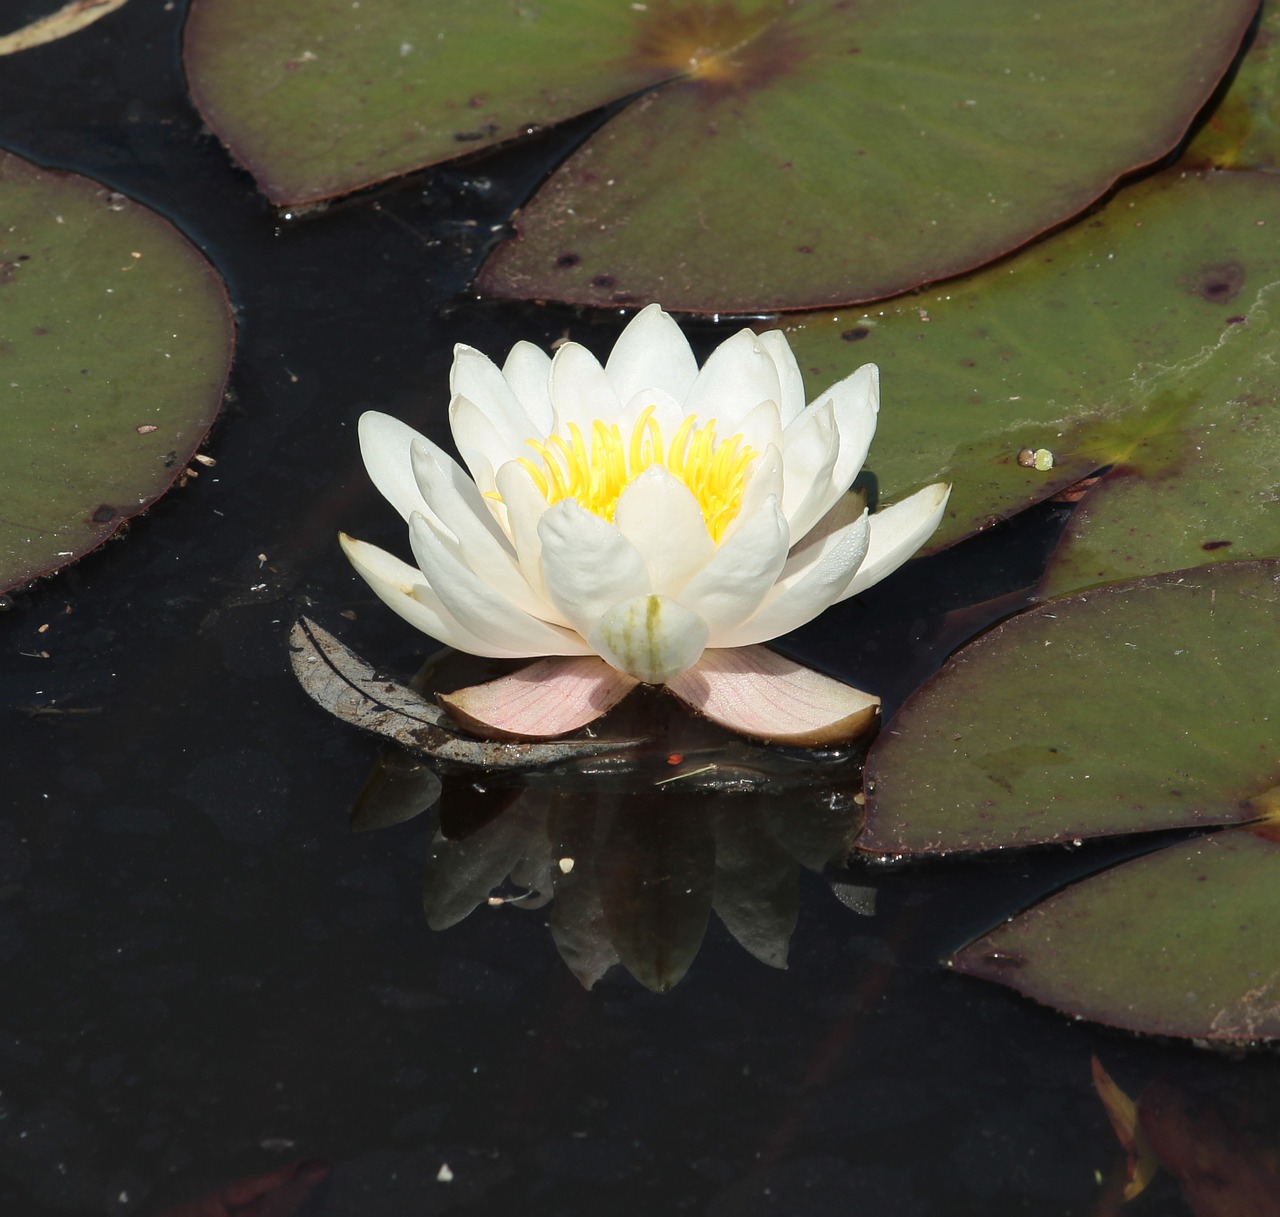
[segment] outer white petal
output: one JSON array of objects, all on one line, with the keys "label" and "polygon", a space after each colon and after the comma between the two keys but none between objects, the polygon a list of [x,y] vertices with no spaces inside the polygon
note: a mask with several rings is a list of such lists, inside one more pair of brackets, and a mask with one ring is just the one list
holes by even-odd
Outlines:
[{"label": "outer white petal", "polygon": [[706,646],[709,628],[702,619],[679,603],[661,595],[648,594],[614,605],[601,619],[589,640],[597,653],[615,667],[642,682],[652,684],[665,683],[697,662]]},{"label": "outer white petal", "polygon": [[833,476],[841,494],[849,487],[865,462],[876,429],[880,399],[878,366],[869,363],[862,366],[821,396],[833,400],[836,426],[839,434],[840,448]]},{"label": "outer white petal", "polygon": [[474,634],[453,617],[426,583],[421,571],[377,547],[339,533],[340,544],[354,567],[384,603],[413,626],[444,644],[468,653],[497,658],[525,658],[531,653],[520,649],[494,645]]},{"label": "outer white petal", "polygon": [[457,538],[462,559],[472,571],[527,613],[566,627],[569,622],[531,588],[520,567],[514,547],[500,528],[471,479],[443,452],[425,440],[416,439],[411,446],[413,469],[428,509],[423,513],[438,520]]},{"label": "outer white petal", "polygon": [[777,400],[783,428],[802,412],[806,403],[802,376],[797,361],[784,332],[780,330],[771,330],[760,334],[758,338],[760,344],[771,356],[777,369],[781,392]]},{"label": "outer white petal", "polygon": [[495,490],[495,470],[516,457],[534,455],[529,448],[513,448],[480,408],[468,398],[457,396],[450,402],[449,417],[454,441],[481,494],[486,495]]},{"label": "outer white petal", "polygon": [[707,622],[712,646],[726,645],[719,638],[751,616],[766,596],[785,565],[789,541],[787,525],[776,499],[771,496],[720,546],[709,563],[688,582],[680,597],[681,602]]},{"label": "outer white petal", "polygon": [[542,438],[554,429],[554,417],[549,392],[551,357],[540,348],[529,342],[521,340],[513,346],[503,366],[502,373]]},{"label": "outer white petal", "polygon": [[683,401],[698,372],[697,363],[688,342],[675,321],[656,304],[651,304],[637,313],[620,335],[605,365],[605,371],[613,385],[620,402],[628,402],[636,393],[653,388],[661,389],[678,402]]},{"label": "outer white petal", "polygon": [[370,411],[362,414],[358,424],[358,434],[362,457],[368,473],[377,488],[406,521],[414,511],[422,511],[425,505],[413,474],[409,453],[412,441],[424,438],[415,430],[399,420],[382,413]]},{"label": "outer white petal", "polygon": [[537,527],[542,547],[541,563],[549,598],[581,635],[587,638],[601,618],[615,604],[650,592],[653,588],[641,553],[612,524],[581,507],[576,500],[563,500],[544,511]]},{"label": "outer white petal", "polygon": [[844,599],[864,590],[883,579],[908,560],[933,533],[941,521],[951,489],[950,485],[939,483],[929,486],[871,516],[870,546],[867,555],[848,586],[839,598]]},{"label": "outer white petal", "polygon": [[614,525],[641,555],[649,574],[652,591],[677,598],[691,577],[711,559],[716,550],[695,497],[682,481],[661,466],[652,466],[628,485],[620,497],[614,515]]},{"label": "outer white petal", "polygon": [[592,422],[598,419],[608,423],[615,421],[621,413],[621,404],[609,378],[595,357],[583,346],[569,341],[560,347],[553,358],[549,382],[551,400],[557,423],[556,430],[566,434],[570,423],[576,423],[585,435],[589,434]]},{"label": "outer white petal", "polygon": [[731,434],[743,417],[762,401],[779,402],[782,392],[777,366],[772,356],[760,343],[752,331],[744,328],[714,349],[685,398],[685,412],[697,414],[700,422],[716,419],[720,434]]},{"label": "outer white petal", "polygon": [[839,434],[836,426],[834,403],[828,398],[810,407],[785,430],[783,437],[784,487],[783,510],[790,526],[793,544],[803,537],[822,517],[846,486],[836,488],[833,475],[839,452]]},{"label": "outer white petal", "polygon": [[450,391],[453,398],[466,397],[480,409],[506,443],[511,453],[523,452],[527,438],[540,435],[538,428],[500,369],[481,352],[464,344],[457,344],[454,351],[454,358],[450,373]]},{"label": "outer white petal", "polygon": [[589,649],[577,634],[547,623],[525,612],[470,570],[457,553],[456,545],[438,525],[421,515],[414,515],[410,521],[410,537],[414,555],[428,583],[448,612],[462,625],[490,645],[501,646],[530,655],[561,655],[586,653]]},{"label": "outer white petal", "polygon": [[734,647],[764,642],[795,629],[811,620],[840,598],[851,577],[867,553],[870,530],[868,514],[858,500],[854,500],[859,513],[854,519],[807,543],[789,558],[777,583],[753,616],[740,626],[717,636],[716,645]]}]

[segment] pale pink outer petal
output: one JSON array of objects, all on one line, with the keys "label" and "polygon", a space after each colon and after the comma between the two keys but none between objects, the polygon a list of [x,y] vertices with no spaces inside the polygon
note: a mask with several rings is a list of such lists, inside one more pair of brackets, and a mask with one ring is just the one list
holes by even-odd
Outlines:
[{"label": "pale pink outer petal", "polygon": [[758,335],[759,343],[772,358],[777,369],[780,386],[780,396],[777,402],[783,428],[802,412],[806,404],[802,374],[785,333],[780,330],[770,330]]},{"label": "pale pink outer petal", "polygon": [[626,403],[639,392],[653,388],[661,389],[678,403],[683,401],[698,372],[697,363],[688,342],[675,321],[656,304],[651,304],[636,314],[619,336],[605,364],[605,371],[613,385],[620,402]]},{"label": "pale pink outer petal", "polygon": [[457,539],[460,556],[467,566],[484,581],[526,612],[557,625],[568,626],[567,620],[530,586],[519,564],[514,547],[497,522],[473,483],[455,462],[433,445],[422,439],[415,439],[411,447],[413,468],[428,509],[421,513],[437,520]]},{"label": "pale pink outer petal", "polygon": [[576,730],[602,716],[636,686],[636,681],[594,655],[543,659],[502,678],[437,696],[440,702],[463,726],[484,737],[531,739],[553,736]]},{"label": "pale pink outer petal", "polygon": [[615,526],[581,507],[576,500],[563,500],[544,511],[537,527],[542,548],[541,562],[549,599],[583,637],[588,637],[601,618],[616,603],[649,593],[653,587],[642,555]]},{"label": "pale pink outer petal", "polygon": [[935,531],[942,519],[951,489],[949,484],[938,483],[926,487],[903,500],[871,516],[870,544],[866,557],[839,598],[843,600],[862,591],[883,579],[908,560]]},{"label": "pale pink outer petal", "polygon": [[495,646],[504,646],[528,655],[567,655],[588,653],[590,649],[578,634],[539,619],[521,609],[469,569],[458,553],[456,543],[433,522],[418,513],[410,518],[410,538],[415,558],[429,586],[452,616],[475,635]]},{"label": "pale pink outer petal", "polygon": [[479,351],[464,344],[457,344],[454,350],[454,358],[450,373],[451,398],[465,397],[480,408],[513,454],[524,450],[526,440],[540,435],[539,428],[524,406],[501,370],[486,356]]},{"label": "pale pink outer petal", "polygon": [[549,391],[551,356],[532,343],[521,340],[512,347],[503,365],[502,373],[542,438],[548,435],[555,426]]},{"label": "pale pink outer petal", "polygon": [[476,635],[453,617],[426,583],[420,571],[383,550],[340,533],[340,544],[353,566],[383,603],[415,627],[444,644],[465,652],[493,658],[525,658],[542,652],[492,644]]},{"label": "pale pink outer petal", "polygon": [[[867,554],[870,534],[869,518],[859,499],[852,499],[858,513],[854,518],[818,535],[816,530],[791,554],[778,579],[757,611],[746,621],[715,636],[715,645],[735,647],[764,642],[795,629],[811,620],[840,599],[854,573]],[[842,502],[830,515],[832,525],[839,519]]]},{"label": "pale pink outer petal", "polygon": [[715,419],[721,435],[733,434],[742,419],[762,401],[779,402],[782,393],[778,370],[774,360],[749,329],[743,329],[714,349],[685,398],[685,412],[696,414],[701,424]]},{"label": "pale pink outer petal", "polygon": [[841,683],[758,645],[730,650],[709,649],[695,666],[666,683],[669,690],[693,709],[731,730],[770,742],[810,747],[830,745],[850,740],[866,731],[877,719],[879,698]]},{"label": "pale pink outer petal", "polygon": [[785,431],[783,437],[784,486],[783,509],[791,529],[793,543],[802,538],[822,517],[830,505],[848,486],[836,490],[833,475],[839,452],[839,434],[836,426],[834,403],[828,398],[807,408]]},{"label": "pale pink outer petal", "polygon": [[374,411],[368,411],[361,415],[358,425],[358,438],[365,467],[375,486],[405,520],[415,511],[422,511],[425,505],[414,476],[410,459],[410,446],[414,440],[425,439],[416,430],[392,416]]},{"label": "pale pink outer petal", "polygon": [[679,600],[708,623],[711,646],[723,645],[719,640],[725,632],[738,626],[755,612],[770,590],[786,563],[789,541],[787,525],[776,499],[771,495],[718,549],[710,561],[686,585]]},{"label": "pale pink outer petal", "polygon": [[658,594],[646,594],[616,604],[603,615],[588,640],[595,651],[615,667],[648,684],[663,684],[694,664],[702,654],[708,638],[708,628],[703,620],[678,602]]},{"label": "pale pink outer petal", "polygon": [[663,467],[652,466],[629,484],[620,497],[615,510],[613,524],[640,554],[648,571],[651,590],[676,598],[694,574],[710,561],[716,550],[695,497],[685,484]]},{"label": "pale pink outer petal", "polygon": [[467,398],[458,396],[452,399],[449,408],[449,420],[455,444],[482,495],[487,495],[495,490],[495,473],[498,468],[516,458],[534,456],[533,450],[515,448],[505,439],[481,409]]},{"label": "pale pink outer petal", "polygon": [[610,380],[596,358],[585,347],[569,341],[558,349],[552,360],[550,379],[550,396],[556,419],[556,431],[567,437],[569,425],[576,422],[585,436],[589,436],[592,422],[599,419],[607,424],[617,421],[621,411],[621,404]]}]

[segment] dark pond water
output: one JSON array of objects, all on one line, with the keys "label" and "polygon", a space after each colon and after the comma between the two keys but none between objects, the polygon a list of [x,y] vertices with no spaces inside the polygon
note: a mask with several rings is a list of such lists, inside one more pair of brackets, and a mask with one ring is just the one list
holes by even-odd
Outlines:
[{"label": "dark pond water", "polygon": [[[409,675],[430,647],[374,601],[337,550],[338,528],[399,549],[401,525],[364,478],[353,429],[362,409],[386,408],[442,439],[449,353],[456,340],[499,353],[519,337],[548,343],[565,332],[603,351],[623,319],[471,300],[466,287],[496,229],[574,133],[557,133],[531,149],[448,169],[301,221],[274,214],[206,132],[187,101],[175,53],[183,5],[137,0],[70,41],[0,61],[0,146],[96,177],[171,216],[229,281],[242,329],[230,400],[205,449],[218,462],[96,555],[13,598],[2,630],[5,806],[0,828],[0,1213],[382,1217],[493,1213],[841,1217],[1080,1217],[1113,1213],[1123,1157],[1089,1082],[1094,1052],[1130,1091],[1154,1078],[1231,1099],[1278,1080],[1271,1058],[1232,1059],[1079,1024],[943,969],[941,957],[1010,911],[1113,854],[1059,852],[891,870],[839,865],[800,874],[798,918],[785,971],[753,959],[713,917],[692,970],[669,995],[653,994],[616,967],[588,993],[560,959],[547,926],[555,908],[482,907],[444,933],[428,928],[421,889],[436,823],[429,817],[353,836],[347,815],[379,748],[311,705],[290,676],[286,633],[301,611],[321,617],[387,670]],[[917,566],[788,641],[795,653],[885,694],[890,709],[980,622],[946,614],[1031,581],[1065,509],[1052,509]],[[1182,1217],[1193,1211],[1167,1172],[1128,1211]],[[850,883],[878,889],[874,917],[841,903]],[[705,349],[725,333],[708,321],[697,328]]]}]

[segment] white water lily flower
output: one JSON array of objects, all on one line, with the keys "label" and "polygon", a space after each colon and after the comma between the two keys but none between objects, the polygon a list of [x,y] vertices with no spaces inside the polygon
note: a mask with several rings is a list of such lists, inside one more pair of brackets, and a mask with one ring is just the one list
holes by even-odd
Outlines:
[{"label": "white water lily flower", "polygon": [[808,622],[828,607],[878,582],[909,558],[938,527],[950,488],[934,484],[871,516],[850,489],[871,445],[878,409],[878,371],[868,363],[806,405],[799,368],[783,333],[742,330],[719,345],[701,369],[674,320],[654,304],[630,321],[603,367],[583,346],[565,342],[553,358],[525,341],[514,346],[501,370],[478,350],[458,345],[451,374],[450,424],[468,473],[434,443],[388,415],[366,412],[358,425],[364,462],[375,485],[408,522],[416,568],[365,542],[341,538],[347,556],[381,599],[418,628],[458,650],[490,657],[561,656],[445,701],[472,726],[520,736],[556,734],[591,721],[638,683],[660,684],[717,721],[765,738],[819,741],[873,713],[877,701],[757,646]]}]

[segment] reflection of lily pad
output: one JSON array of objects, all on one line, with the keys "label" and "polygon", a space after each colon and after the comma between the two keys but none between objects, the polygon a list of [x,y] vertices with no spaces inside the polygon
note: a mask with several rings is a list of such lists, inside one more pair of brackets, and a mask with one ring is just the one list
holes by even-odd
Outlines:
[{"label": "reflection of lily pad", "polygon": [[183,471],[219,411],[235,333],[223,284],[208,263],[169,223],[140,205],[83,177],[46,171],[0,151],[0,314],[5,318],[0,348],[4,404],[0,417],[0,480],[5,502],[0,527],[0,587],[8,588],[60,567],[94,548],[161,495]]},{"label": "reflection of lily pad", "polygon": [[911,5],[823,0],[655,0],[643,5],[554,0],[527,5],[390,0],[355,7],[344,0],[194,0],[184,50],[193,93],[207,119],[278,204],[317,201],[498,142],[649,88],[564,166],[518,219],[520,238],[499,250],[480,280],[486,292],[612,305],[660,301],[676,309],[736,311],[799,307],[880,297],[984,263],[1083,209],[1128,170],[1150,163],[1173,148],[1229,64],[1255,7],[1252,0],[1182,0],[1122,5],[1096,0],[1038,10],[1009,0],[919,0]]},{"label": "reflection of lily pad", "polygon": [[897,854],[977,850],[1182,826],[1241,822],[1260,814],[1252,800],[1280,783],[1276,728],[1280,720],[1280,561],[1229,564],[1142,579],[1052,601],[1013,619],[966,647],[904,706],[871,750],[867,764],[867,828],[858,845],[870,851]]},{"label": "reflection of lily pad", "polygon": [[[1128,566],[1132,548],[1110,552],[1091,568],[1114,577],[1235,557],[1280,554],[1277,469],[1280,327],[1275,324],[1275,291],[1280,279],[1280,181],[1265,175],[1190,175],[1166,173],[1124,191],[1101,213],[1001,264],[945,289],[875,309],[807,319],[789,337],[803,369],[824,384],[869,359],[881,364],[885,403],[869,465],[883,495],[893,499],[936,479],[955,481],[949,512],[933,544],[947,544],[1061,490],[1102,465],[1114,464],[1130,496],[1114,515],[1115,530],[1138,526],[1145,540],[1137,565]],[[1048,448],[1055,461],[1047,473],[1018,463],[1022,448]],[[1148,531],[1144,517],[1155,501],[1161,513]],[[1073,586],[1065,574],[1057,590]]]}]

